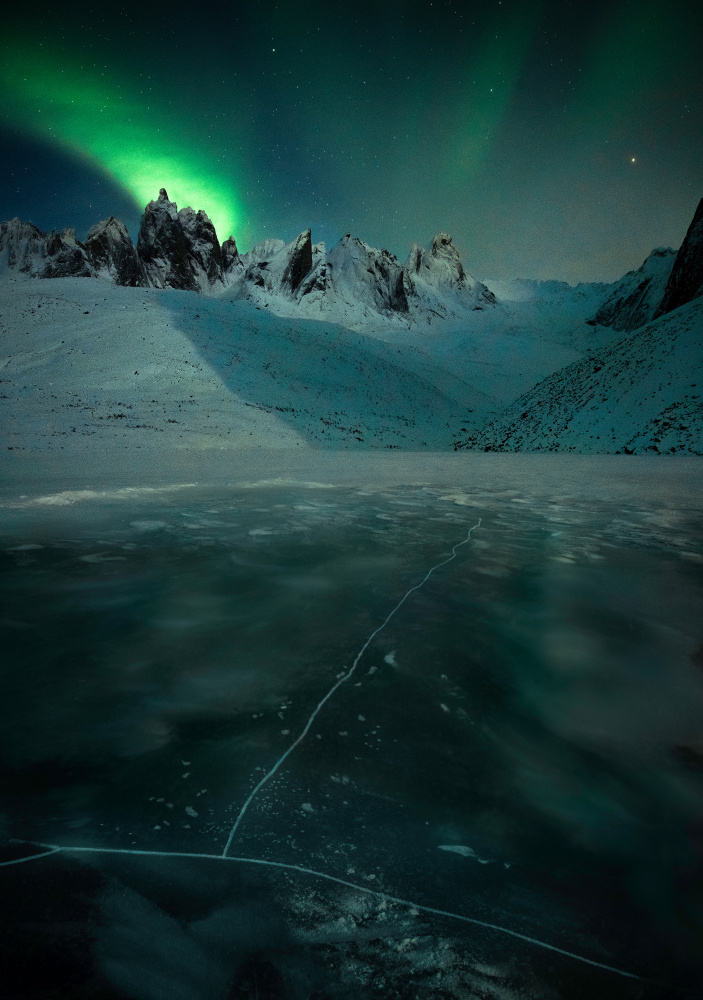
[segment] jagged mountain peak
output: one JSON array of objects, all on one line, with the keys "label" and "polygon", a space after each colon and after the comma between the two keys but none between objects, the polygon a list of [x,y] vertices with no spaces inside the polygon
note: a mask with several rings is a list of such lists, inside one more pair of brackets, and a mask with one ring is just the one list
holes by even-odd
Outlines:
[{"label": "jagged mountain peak", "polygon": [[125,226],[122,222],[112,216],[92,226],[86,237],[85,245],[89,257],[97,275],[114,280],[118,285],[139,286],[146,284],[146,272]]},{"label": "jagged mountain peak", "polygon": [[662,300],[656,312],[656,316],[669,312],[703,294],[703,199],[701,199],[682,244],[676,256]]},{"label": "jagged mountain peak", "polygon": [[629,272],[617,283],[598,310],[592,322],[618,330],[627,331],[635,330],[651,320],[661,303],[674,262],[675,251],[670,248],[659,247],[652,251],[639,267]]},{"label": "jagged mountain peak", "polygon": [[413,243],[405,265],[407,290],[409,297],[414,297],[433,313],[442,318],[459,314],[468,308],[480,309],[487,305],[495,305],[495,297],[484,284],[466,272],[457,249],[448,233],[440,232],[434,238],[429,251],[417,243]]},{"label": "jagged mountain peak", "polygon": [[446,232],[440,232],[434,237],[432,245],[432,252],[436,255],[444,249],[451,249],[458,257],[458,252],[454,246],[452,241],[452,237]]},{"label": "jagged mountain peak", "polygon": [[302,281],[312,268],[312,251],[311,228],[304,231],[289,245],[288,260],[281,279],[282,284],[295,292]]},{"label": "jagged mountain peak", "polygon": [[222,252],[213,224],[203,210],[196,211],[189,206],[178,211],[176,204],[169,199],[165,188],[161,188],[158,199],[148,203],[141,221],[137,245],[137,252],[144,265],[147,283],[155,287],[170,287],[183,290],[203,291],[218,283],[222,283]]},{"label": "jagged mountain peak", "polygon": [[0,225],[0,255],[4,260],[5,267],[13,269],[32,277],[46,278],[75,276],[80,277],[94,276],[94,271],[83,243],[76,238],[75,230],[71,228],[46,234],[33,224],[15,218]]},{"label": "jagged mountain peak", "polygon": [[[466,271],[450,234],[442,230],[434,236],[429,250],[415,242],[404,265],[388,250],[375,248],[348,232],[329,250],[323,243],[313,244],[309,227],[288,243],[267,237],[242,256],[232,236],[220,245],[214,226],[205,211],[187,206],[179,210],[162,186],[157,198],[146,204],[135,249],[124,225],[112,216],[92,227],[83,244],[71,229],[45,234],[32,224],[14,218],[0,227],[0,262],[30,276],[99,276],[125,285],[145,285],[217,294],[231,287],[233,297],[248,297],[284,315],[324,316],[360,329],[376,321],[402,323],[462,318],[470,310],[495,306],[497,297],[486,286]],[[672,249],[657,247],[638,270],[630,272],[609,293],[592,322],[629,330],[703,293],[703,204],[702,200],[674,263]]]}]

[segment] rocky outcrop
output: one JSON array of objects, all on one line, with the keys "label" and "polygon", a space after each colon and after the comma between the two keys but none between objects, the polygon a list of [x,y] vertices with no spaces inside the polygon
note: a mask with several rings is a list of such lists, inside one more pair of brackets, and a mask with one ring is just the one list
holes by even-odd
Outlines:
[{"label": "rocky outcrop", "polygon": [[414,243],[405,265],[405,283],[409,300],[415,299],[431,312],[443,317],[459,313],[467,309],[479,309],[496,304],[495,296],[484,284],[466,273],[457,250],[448,234],[443,231],[435,236],[430,252]]},{"label": "rocky outcrop", "polygon": [[594,317],[593,323],[624,331],[632,331],[650,321],[654,316],[662,300],[674,261],[675,251],[669,248],[657,248],[650,254],[639,268],[628,273],[614,286]]},{"label": "rocky outcrop", "polygon": [[248,283],[255,289],[259,289],[270,295],[282,294],[288,297],[294,297],[299,287],[312,268],[313,261],[312,256],[311,230],[307,229],[287,245],[279,240],[268,239],[257,245],[243,259],[245,263],[244,281]]},{"label": "rocky outcrop", "polygon": [[162,288],[167,287],[184,290],[207,291],[214,285],[222,282],[222,251],[213,225],[206,214],[188,207],[178,211],[176,204],[169,200],[166,190],[161,188],[158,199],[147,205],[141,222],[136,251],[144,265],[149,286]]},{"label": "rocky outcrop", "polygon": [[131,287],[147,285],[146,271],[126,228],[122,222],[111,217],[98,223],[89,230],[85,243],[88,256],[97,275],[104,278],[113,280],[116,284]]},{"label": "rocky outcrop", "polygon": [[299,235],[295,241],[291,244],[287,254],[287,261],[281,279],[282,286],[292,292],[296,291],[303,280],[312,269],[312,251],[311,230],[307,229]]},{"label": "rocky outcrop", "polygon": [[234,238],[230,236],[221,246],[222,262],[222,280],[225,285],[230,285],[242,278],[244,271],[244,267],[235,242]]},{"label": "rocky outcrop", "polygon": [[701,199],[685,238],[676,256],[664,295],[655,315],[662,315],[703,295],[703,199]]},{"label": "rocky outcrop", "polygon": [[408,303],[404,279],[404,270],[397,258],[386,250],[373,248],[357,238],[347,234],[327,253],[327,291],[348,303],[368,307],[381,314],[408,313]]},{"label": "rocky outcrop", "polygon": [[188,245],[187,262],[199,290],[206,291],[214,285],[222,282],[222,253],[214,225],[204,211],[187,207],[178,212],[178,218],[182,226]]},{"label": "rocky outcrop", "polygon": [[33,225],[15,218],[0,225],[0,254],[4,259],[5,266],[33,277],[47,278],[70,277],[90,277],[95,275],[84,244],[77,240],[74,229],[46,234]]}]

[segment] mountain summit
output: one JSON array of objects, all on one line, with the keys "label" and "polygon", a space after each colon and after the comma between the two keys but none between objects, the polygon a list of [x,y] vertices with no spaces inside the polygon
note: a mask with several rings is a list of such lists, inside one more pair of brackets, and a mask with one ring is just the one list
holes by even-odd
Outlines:
[{"label": "mountain summit", "polygon": [[494,305],[496,299],[486,286],[466,272],[448,233],[437,234],[429,252],[415,244],[405,265],[385,249],[378,249],[349,234],[328,250],[324,243],[313,244],[310,228],[288,243],[268,238],[241,256],[232,237],[220,245],[214,226],[205,212],[186,207],[179,210],[162,187],[156,200],[149,201],[142,216],[136,248],[123,223],[113,217],[93,225],[83,245],[72,230],[47,235],[31,224],[15,219],[0,228],[0,250],[6,267],[34,277],[85,276],[109,280],[119,285],[177,289],[250,300],[279,314],[331,319],[353,327],[379,321],[407,324],[413,321],[460,316],[468,310]]}]

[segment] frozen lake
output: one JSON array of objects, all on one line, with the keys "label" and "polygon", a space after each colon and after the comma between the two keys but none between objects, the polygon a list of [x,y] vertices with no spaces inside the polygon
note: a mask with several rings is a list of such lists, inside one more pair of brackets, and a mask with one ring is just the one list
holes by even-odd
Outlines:
[{"label": "frozen lake", "polygon": [[80,481],[44,492],[18,479],[2,509],[2,730],[0,779],[4,997],[83,997],[109,1000],[231,1000],[235,998],[563,998],[675,996],[670,987],[694,991],[703,973],[703,535],[698,466],[596,459],[560,461],[462,456],[477,475],[408,476],[401,462],[393,475],[361,473],[267,476],[206,486],[196,479],[124,489]]}]

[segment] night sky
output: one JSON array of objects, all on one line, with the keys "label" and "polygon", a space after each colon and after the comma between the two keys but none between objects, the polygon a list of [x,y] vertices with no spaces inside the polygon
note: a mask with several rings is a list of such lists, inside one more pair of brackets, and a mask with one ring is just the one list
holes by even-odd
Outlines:
[{"label": "night sky", "polygon": [[331,2],[154,2],[20,4],[0,34],[0,220],[18,215],[46,229],[74,226],[80,238],[97,220],[115,214],[136,234],[143,205],[165,185],[172,200],[206,210],[223,239],[234,234],[241,251],[268,235],[289,239],[311,225],[314,240],[335,241],[348,231],[405,259],[412,242],[428,243],[438,230],[451,233],[469,271],[480,277],[557,277],[572,280],[612,280],[640,263],[654,246],[679,246],[703,191],[703,5],[686,0],[593,0],[589,3],[443,0],[359,0],[342,6]]}]

